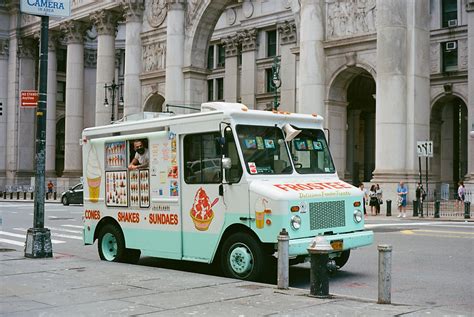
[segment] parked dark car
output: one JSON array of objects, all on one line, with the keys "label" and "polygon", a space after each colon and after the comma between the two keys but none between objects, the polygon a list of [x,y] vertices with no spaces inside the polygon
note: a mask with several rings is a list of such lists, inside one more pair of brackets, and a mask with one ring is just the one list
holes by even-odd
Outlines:
[{"label": "parked dark car", "polygon": [[79,183],[72,187],[67,191],[63,192],[61,195],[61,201],[63,205],[76,204],[83,204],[83,187],[82,183]]}]

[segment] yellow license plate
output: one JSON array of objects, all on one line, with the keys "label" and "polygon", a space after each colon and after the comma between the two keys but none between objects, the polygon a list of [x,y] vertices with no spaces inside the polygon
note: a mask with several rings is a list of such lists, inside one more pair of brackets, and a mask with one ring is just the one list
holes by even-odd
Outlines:
[{"label": "yellow license plate", "polygon": [[333,249],[333,250],[338,251],[342,251],[343,249],[343,240],[333,240],[335,241],[331,241],[331,243],[330,243]]}]

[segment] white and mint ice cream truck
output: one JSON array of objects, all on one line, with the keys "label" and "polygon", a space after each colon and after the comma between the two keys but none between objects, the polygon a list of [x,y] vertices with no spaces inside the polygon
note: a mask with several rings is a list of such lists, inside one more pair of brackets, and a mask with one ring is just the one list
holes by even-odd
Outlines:
[{"label": "white and mint ice cream truck", "polygon": [[364,230],[364,224],[362,192],[357,188],[340,180],[337,175],[325,136],[321,116],[278,112],[250,110],[244,104],[215,102],[202,104],[200,112],[182,115],[158,114],[151,118],[85,129],[83,133],[84,203],[84,243],[91,246],[97,239],[100,258],[107,261],[136,262],[140,255],[209,263],[217,261],[227,276],[251,280],[258,279],[274,262],[277,251],[277,238],[283,227],[289,233],[289,263],[301,263],[309,258],[307,248],[316,235],[324,235],[334,248],[329,257],[341,268],[348,260],[351,249],[369,245],[373,242],[373,232]]}]

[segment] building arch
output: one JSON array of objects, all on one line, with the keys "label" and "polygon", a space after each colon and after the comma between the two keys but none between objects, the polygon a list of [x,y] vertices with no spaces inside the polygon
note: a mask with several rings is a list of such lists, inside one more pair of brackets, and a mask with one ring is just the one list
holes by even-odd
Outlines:
[{"label": "building arch", "polygon": [[162,112],[166,110],[162,107],[164,107],[164,103],[165,99],[162,95],[156,92],[147,96],[146,101],[145,100],[143,111],[146,112]]}]

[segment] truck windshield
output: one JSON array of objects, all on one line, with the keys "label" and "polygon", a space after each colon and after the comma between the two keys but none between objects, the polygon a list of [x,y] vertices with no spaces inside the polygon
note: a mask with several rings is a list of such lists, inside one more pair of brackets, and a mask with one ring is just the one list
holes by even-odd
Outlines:
[{"label": "truck windshield", "polygon": [[251,174],[291,174],[293,170],[285,143],[283,134],[280,128],[273,126],[261,126],[237,125],[236,129],[247,171]]},{"label": "truck windshield", "polygon": [[290,150],[296,171],[301,174],[335,173],[334,165],[326,141],[325,136],[323,131],[318,129],[302,129],[296,128],[302,131],[290,142]]}]

